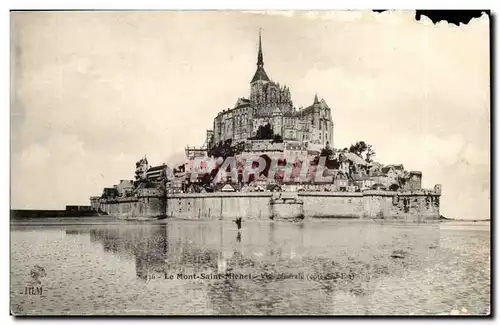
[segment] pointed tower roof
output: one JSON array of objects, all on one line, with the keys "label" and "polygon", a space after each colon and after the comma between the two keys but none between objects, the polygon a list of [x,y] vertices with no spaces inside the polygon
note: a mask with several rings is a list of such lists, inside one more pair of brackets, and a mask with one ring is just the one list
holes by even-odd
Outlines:
[{"label": "pointed tower roof", "polygon": [[262,46],[261,37],[261,28],[259,31],[259,45],[258,56],[257,65],[264,65],[263,60]]},{"label": "pointed tower roof", "polygon": [[315,94],[314,101],[313,105],[314,104],[319,104],[319,102],[317,94]]},{"label": "pointed tower roof", "polygon": [[329,107],[324,99],[322,98],[320,102],[320,104],[322,107],[329,108]]},{"label": "pointed tower roof", "polygon": [[257,70],[254,75],[252,79],[251,83],[255,82],[259,80],[266,81],[270,81],[270,80],[265,71],[263,67],[264,66],[262,50],[261,33],[260,29],[259,31],[259,46],[257,62]]}]

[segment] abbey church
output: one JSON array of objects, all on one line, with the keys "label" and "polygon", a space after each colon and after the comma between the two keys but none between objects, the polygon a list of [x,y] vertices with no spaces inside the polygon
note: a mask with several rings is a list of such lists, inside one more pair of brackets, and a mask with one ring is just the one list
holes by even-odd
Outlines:
[{"label": "abbey church", "polygon": [[264,61],[261,36],[259,32],[259,40],[257,60],[257,69],[250,83],[250,98],[239,98],[233,108],[221,112],[215,117],[212,130],[207,131],[207,143],[214,144],[231,139],[233,143],[245,141],[255,137],[259,128],[268,124],[272,127],[273,135],[279,135],[287,143],[299,143],[309,147],[325,147],[327,143],[333,148],[334,126],[330,109],[324,99],[320,99],[315,95],[312,105],[302,109],[297,109],[293,104],[289,88],[271,80],[264,69]]}]

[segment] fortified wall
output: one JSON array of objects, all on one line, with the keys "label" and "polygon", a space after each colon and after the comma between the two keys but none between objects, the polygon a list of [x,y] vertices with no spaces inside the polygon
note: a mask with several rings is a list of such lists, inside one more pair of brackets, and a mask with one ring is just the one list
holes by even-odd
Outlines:
[{"label": "fortified wall", "polygon": [[149,219],[159,217],[164,215],[165,207],[165,197],[159,190],[153,189],[142,189],[138,191],[137,196],[113,199],[110,199],[97,203],[98,209],[97,211],[101,211],[106,214],[124,219]]},{"label": "fortified wall", "polygon": [[269,220],[273,215],[271,200],[278,197],[296,199],[303,202],[304,218],[346,218],[369,219],[389,219],[416,222],[439,219],[439,200],[441,193],[438,185],[432,190],[425,190],[402,192],[383,191],[345,192],[232,192],[169,194],[167,198],[156,191],[143,192],[136,197],[108,200],[100,203],[100,210],[110,215],[126,219],[148,219],[160,217],[200,220],[211,220],[223,218],[233,219],[239,217],[244,219]]}]

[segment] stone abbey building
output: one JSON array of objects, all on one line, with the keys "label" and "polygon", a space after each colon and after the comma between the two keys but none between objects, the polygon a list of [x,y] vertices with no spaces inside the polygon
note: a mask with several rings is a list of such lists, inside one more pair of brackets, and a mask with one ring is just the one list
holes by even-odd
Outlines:
[{"label": "stone abbey building", "polygon": [[257,61],[257,69],[250,83],[250,98],[239,98],[233,108],[222,111],[215,117],[212,130],[207,130],[207,145],[212,146],[220,142],[231,139],[233,143],[242,142],[255,136],[260,126],[271,125],[274,135],[280,135],[285,142],[299,143],[311,148],[325,147],[327,143],[333,148],[334,125],[331,111],[324,99],[319,100],[316,94],[312,105],[302,109],[297,109],[293,104],[289,87],[270,80],[264,68],[261,36],[259,32],[259,43]]}]

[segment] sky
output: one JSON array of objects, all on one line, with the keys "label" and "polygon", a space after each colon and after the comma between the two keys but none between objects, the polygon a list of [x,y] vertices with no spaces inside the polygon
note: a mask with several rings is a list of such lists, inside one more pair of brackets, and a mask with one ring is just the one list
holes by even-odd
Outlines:
[{"label": "sky", "polygon": [[361,139],[374,146],[377,161],[386,164],[403,164],[407,170],[423,171],[423,185],[426,189],[442,183],[441,213],[449,218],[490,218],[490,85],[489,18],[485,15],[459,27],[442,21],[435,25],[426,17],[417,22],[413,11],[375,13],[368,11],[275,12],[210,12],[180,11],[62,12],[14,12],[11,18],[11,209],[62,209],[67,204],[89,205],[89,196],[101,194],[103,187],[115,184],[121,179],[132,179],[136,161],[146,154],[150,163],[154,165],[179,159],[186,145],[201,146],[217,112],[234,106],[239,97],[249,97],[249,83],[256,69],[258,32],[261,27],[265,70],[270,78],[290,87],[293,102],[296,107],[312,105],[315,93],[330,105],[335,126],[334,147],[343,148]]}]

